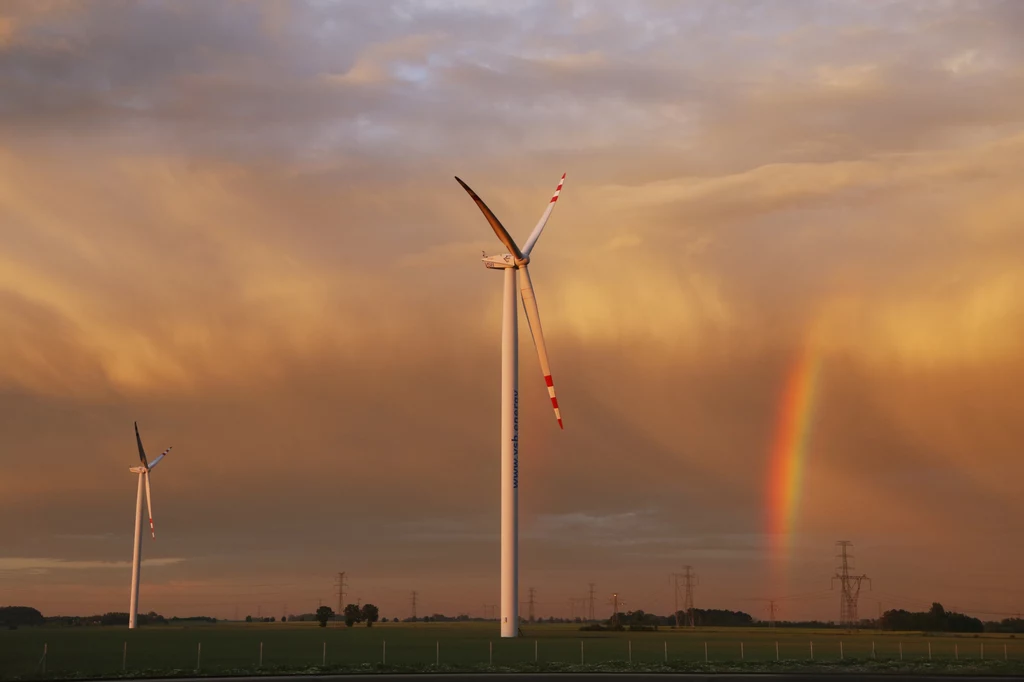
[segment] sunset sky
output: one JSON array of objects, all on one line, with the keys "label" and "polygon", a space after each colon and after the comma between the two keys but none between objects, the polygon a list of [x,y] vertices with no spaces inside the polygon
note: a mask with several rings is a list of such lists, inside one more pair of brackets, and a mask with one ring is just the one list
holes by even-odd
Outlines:
[{"label": "sunset sky", "polygon": [[[526,324],[521,324],[520,585],[536,588],[539,615],[570,615],[568,601],[596,582],[600,613],[613,590],[633,609],[672,611],[671,573],[690,563],[700,578],[695,605],[768,614],[759,598],[810,595],[780,602],[779,618],[838,618],[838,593],[828,593],[838,539],[853,541],[857,568],[873,578],[860,613],[942,604],[989,619],[1024,611],[1024,495],[1024,1],[533,1],[437,0],[144,2],[5,0],[0,6],[0,602],[35,606],[48,615],[127,611],[136,484],[135,419],[151,456],[175,446],[152,478],[157,539],[145,538],[140,610],[225,617],[314,611],[319,597],[333,606],[335,573],[347,571],[351,598],[380,605],[382,617],[407,616],[412,589],[422,613],[475,614],[498,602],[500,277],[479,262],[502,247],[453,175],[468,181],[522,244],[564,171],[566,188],[530,263],[566,430],[557,430]],[[777,472],[789,464],[797,474],[783,490]]]}]

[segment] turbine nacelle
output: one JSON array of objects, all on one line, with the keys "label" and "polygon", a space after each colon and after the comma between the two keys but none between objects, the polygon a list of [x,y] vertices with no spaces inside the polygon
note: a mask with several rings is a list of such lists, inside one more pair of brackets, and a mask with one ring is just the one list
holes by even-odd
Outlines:
[{"label": "turbine nacelle", "polygon": [[518,268],[529,264],[530,260],[528,255],[522,259],[518,260],[511,254],[506,253],[502,255],[488,256],[485,255],[482,259],[487,269],[501,269]]}]

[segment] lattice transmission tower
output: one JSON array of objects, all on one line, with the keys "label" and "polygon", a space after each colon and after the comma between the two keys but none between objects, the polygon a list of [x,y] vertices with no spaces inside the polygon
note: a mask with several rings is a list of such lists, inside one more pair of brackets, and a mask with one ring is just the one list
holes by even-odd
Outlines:
[{"label": "lattice transmission tower", "polygon": [[871,581],[867,575],[853,575],[853,555],[849,552],[853,542],[846,540],[836,542],[839,552],[837,558],[840,562],[836,573],[832,578],[832,588],[838,580],[841,586],[840,605],[840,625],[856,625],[859,621],[857,609],[862,582],[866,581],[870,589]]},{"label": "lattice transmission tower", "polygon": [[685,593],[684,608],[687,614],[688,623],[690,627],[695,627],[695,620],[693,587],[699,584],[697,575],[693,571],[692,566],[688,565],[684,567]]}]

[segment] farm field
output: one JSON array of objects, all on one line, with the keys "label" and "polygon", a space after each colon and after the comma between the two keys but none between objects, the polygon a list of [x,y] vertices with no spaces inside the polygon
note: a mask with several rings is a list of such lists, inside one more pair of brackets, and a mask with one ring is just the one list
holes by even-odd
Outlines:
[{"label": "farm field", "polygon": [[465,670],[596,669],[609,666],[625,669],[792,670],[818,666],[886,666],[897,669],[923,667],[931,671],[966,667],[971,671],[1024,672],[1024,640],[1004,635],[925,636],[920,633],[750,628],[662,629],[656,632],[580,632],[577,625],[525,625],[523,639],[501,640],[496,623],[377,624],[372,628],[319,627],[314,623],[235,623],[153,626],[129,632],[126,627],[30,628],[0,632],[0,678],[152,676],[268,672],[331,672],[383,670]]}]

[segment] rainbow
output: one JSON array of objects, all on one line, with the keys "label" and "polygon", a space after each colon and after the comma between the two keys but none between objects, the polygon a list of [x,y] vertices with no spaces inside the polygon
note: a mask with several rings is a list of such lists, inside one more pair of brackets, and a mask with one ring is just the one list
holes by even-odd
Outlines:
[{"label": "rainbow", "polygon": [[808,342],[789,370],[784,387],[771,455],[768,485],[768,532],[771,538],[773,554],[777,561],[785,560],[791,547],[797,521],[804,471],[806,466],[814,416],[815,399],[820,376],[821,356],[816,343]]}]

